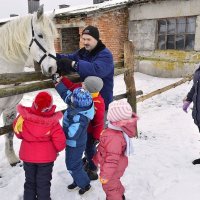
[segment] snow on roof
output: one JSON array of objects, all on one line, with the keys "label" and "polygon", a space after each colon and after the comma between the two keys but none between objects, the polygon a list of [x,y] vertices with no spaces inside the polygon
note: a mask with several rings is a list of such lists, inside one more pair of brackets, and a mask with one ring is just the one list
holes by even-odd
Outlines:
[{"label": "snow on roof", "polygon": [[[55,15],[58,16],[65,16],[76,15],[84,13],[85,14],[99,10],[101,10],[108,9],[113,7],[126,5],[128,3],[141,3],[148,2],[148,0],[114,0],[110,1],[106,1],[102,3],[90,5],[85,5],[71,6],[66,8],[58,9],[55,10]],[[18,18],[18,16],[16,17],[12,17],[8,18],[0,19],[0,24],[3,23],[10,21],[14,19]],[[46,14],[49,14],[53,12],[54,11],[47,11]]]},{"label": "snow on roof", "polygon": [[15,16],[17,17],[12,17],[0,19],[0,24],[3,23],[5,23],[14,19],[18,18],[20,16]]},{"label": "snow on roof", "polygon": [[111,1],[106,1],[102,3],[90,5],[75,6],[71,7],[64,8],[55,10],[55,14],[58,16],[63,15],[71,15],[84,13],[86,14],[90,12],[93,12],[99,10],[110,8],[118,6],[124,5],[130,2],[133,2],[133,0],[113,0]]}]

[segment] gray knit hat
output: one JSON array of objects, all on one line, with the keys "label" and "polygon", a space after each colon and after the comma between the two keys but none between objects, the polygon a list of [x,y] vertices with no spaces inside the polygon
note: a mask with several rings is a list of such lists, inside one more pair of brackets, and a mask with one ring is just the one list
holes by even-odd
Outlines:
[{"label": "gray knit hat", "polygon": [[89,77],[85,78],[84,83],[86,89],[91,93],[93,93],[100,92],[103,86],[103,82],[101,78],[94,76],[87,76]]}]

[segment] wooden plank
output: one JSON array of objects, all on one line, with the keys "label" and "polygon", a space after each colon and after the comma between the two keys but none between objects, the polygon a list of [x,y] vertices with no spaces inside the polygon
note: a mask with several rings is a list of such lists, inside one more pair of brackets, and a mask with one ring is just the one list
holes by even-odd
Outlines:
[{"label": "wooden plank", "polygon": [[[41,72],[24,72],[22,73],[8,73],[0,74],[0,85],[18,84],[20,83],[27,82],[36,81],[47,80],[51,78],[49,77],[44,76]],[[74,82],[76,82],[80,81],[80,78],[78,74],[77,73],[73,73],[73,74],[66,75],[68,78]]]},{"label": "wooden plank", "polygon": [[[47,77],[42,74],[43,73],[36,71],[38,72],[31,72],[13,73],[8,73],[0,74],[0,85],[18,84],[21,83],[35,81],[47,80],[51,78],[49,77]],[[80,82],[80,76],[76,73],[73,73],[65,75],[67,77],[72,81],[75,82]],[[124,73],[125,69],[123,68],[116,68],[114,72],[115,74],[115,76],[120,74]]]},{"label": "wooden plank", "polygon": [[134,47],[132,42],[130,41],[128,41],[124,43],[124,65],[127,70],[124,73],[124,81],[125,81],[128,101],[130,104],[134,112],[136,112],[136,92],[134,76]]},{"label": "wooden plank", "polygon": [[35,91],[49,88],[53,88],[54,86],[52,82],[53,81],[48,80],[46,81],[38,82],[27,84],[9,87],[5,88],[1,88],[0,91],[0,98],[7,97],[15,95],[22,94],[29,92],[31,92]]},{"label": "wooden plank", "polygon": [[[15,83],[15,82],[12,81],[16,81],[16,85],[22,82],[27,82],[26,84],[13,86],[9,87],[1,88],[0,91],[0,98],[11,96],[19,94],[22,94],[39,90],[44,89],[50,88],[54,88],[54,86],[52,83],[51,79],[48,77],[43,76],[41,72],[24,72],[26,73],[11,74],[0,74],[0,85],[1,84]],[[72,73],[65,76],[75,83],[78,82],[80,82],[80,76],[76,73]],[[118,68],[120,69],[115,69],[115,75],[118,75],[124,73],[125,69]],[[35,81],[37,80],[44,80],[46,81],[36,82],[29,82],[31,81]],[[2,80],[1,78],[5,77],[3,75],[6,77],[5,80]]]},{"label": "wooden plank", "polygon": [[188,76],[180,80],[179,81],[164,87],[156,90],[152,92],[145,95],[141,96],[138,98],[137,99],[137,103],[140,102],[141,102],[154,96],[162,93],[178,86],[188,81],[192,80],[193,75],[189,75],[191,76]]}]

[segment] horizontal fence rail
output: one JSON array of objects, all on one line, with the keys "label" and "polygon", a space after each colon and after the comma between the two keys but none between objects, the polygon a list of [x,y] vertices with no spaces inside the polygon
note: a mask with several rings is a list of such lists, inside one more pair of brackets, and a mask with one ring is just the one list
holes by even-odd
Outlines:
[{"label": "horizontal fence rail", "polygon": [[[37,81],[47,80],[51,78],[49,77],[44,76],[41,72],[23,72],[21,73],[8,73],[0,74],[0,85],[18,84],[26,82]],[[66,75],[68,78],[74,82],[79,82],[80,80],[80,76],[76,73],[73,73]],[[115,76],[121,74],[125,72],[125,69],[123,68],[116,68],[114,72],[114,74]]]},{"label": "horizontal fence rail", "polygon": [[[3,88],[0,89],[0,98],[12,96],[26,93],[49,88],[54,88],[54,85],[49,77],[44,76],[41,72],[24,72],[22,73],[14,73],[16,74],[10,73],[0,74],[0,85],[6,85],[15,84],[15,86],[7,86]],[[80,76],[76,73],[71,73],[73,74],[68,74],[67,77],[68,78],[75,83],[80,82]],[[124,73],[125,69],[123,68],[118,68],[120,69],[115,69],[115,76]]]},{"label": "horizontal fence rail", "polygon": [[45,76],[40,72],[24,72],[22,73],[8,73],[0,74],[0,85],[18,84],[20,83],[27,82],[43,80],[46,80],[50,78]]},{"label": "horizontal fence rail", "polygon": [[193,75],[188,75],[190,76],[185,77],[178,81],[174,83],[164,87],[156,90],[145,95],[141,96],[137,98],[137,103],[142,102],[145,100],[150,98],[154,96],[162,93],[178,86],[188,81],[191,81],[193,77]]}]

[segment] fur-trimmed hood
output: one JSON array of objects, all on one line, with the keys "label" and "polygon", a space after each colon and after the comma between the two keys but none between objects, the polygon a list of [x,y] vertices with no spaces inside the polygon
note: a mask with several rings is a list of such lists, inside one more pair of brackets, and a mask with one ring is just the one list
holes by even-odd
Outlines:
[{"label": "fur-trimmed hood", "polygon": [[78,52],[80,57],[82,57],[82,55],[86,53],[91,56],[95,56],[97,54],[101,51],[105,49],[107,47],[101,42],[103,41],[99,40],[95,48],[90,52],[85,49],[85,47],[81,48]]}]

